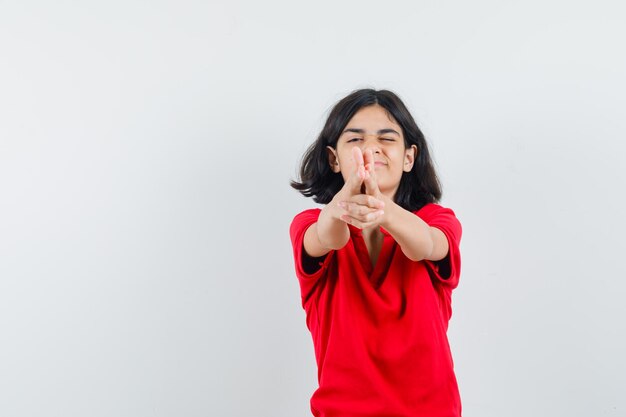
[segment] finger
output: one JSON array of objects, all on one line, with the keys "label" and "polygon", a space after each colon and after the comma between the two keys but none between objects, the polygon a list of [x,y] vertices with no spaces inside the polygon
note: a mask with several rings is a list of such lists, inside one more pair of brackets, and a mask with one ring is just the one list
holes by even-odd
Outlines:
[{"label": "finger", "polygon": [[371,207],[353,202],[340,202],[339,205],[349,214],[356,217],[359,216],[363,216],[376,211],[380,209],[379,207]]},{"label": "finger", "polygon": [[360,148],[354,147],[352,150],[352,158],[355,163],[353,172],[350,175],[347,182],[348,182],[347,187],[351,195],[360,194],[365,176],[365,170],[363,164],[363,156]]},{"label": "finger", "polygon": [[381,209],[378,211],[370,214],[361,219],[346,214],[341,216],[341,220],[352,225],[361,229],[374,225],[384,213]]},{"label": "finger", "polygon": [[380,216],[385,212],[381,209],[372,210],[361,213],[358,213],[344,209],[343,215],[353,220],[360,222],[371,222],[376,220]]},{"label": "finger", "polygon": [[374,170],[373,156],[371,152],[371,150],[367,150],[364,154],[364,169],[365,171],[364,180],[369,178],[373,174]]},{"label": "finger", "polygon": [[352,148],[352,154],[356,166],[362,166],[364,165],[364,161],[363,154],[360,148],[356,146]]},{"label": "finger", "polygon": [[375,162],[372,150],[368,148],[364,153],[364,158],[365,164],[366,174],[364,178],[364,183],[366,191],[366,194],[372,195],[376,195],[379,193],[379,189],[377,183],[375,168]]},{"label": "finger", "polygon": [[359,172],[353,172],[348,179],[348,183],[347,186],[350,191],[350,194],[353,195],[361,194],[361,190],[363,182],[363,178],[359,176]]},{"label": "finger", "polygon": [[369,171],[373,171],[374,169],[374,157],[371,149],[367,149],[363,154],[364,160],[364,164],[365,168]]},{"label": "finger", "polygon": [[373,153],[369,148],[367,152],[369,155],[369,163],[366,163],[366,168],[374,179],[376,179],[375,161]]},{"label": "finger", "polygon": [[352,148],[352,156],[355,163],[355,169],[359,178],[364,179],[365,177],[365,172],[364,161],[362,152],[360,148],[356,146]]},{"label": "finger", "polygon": [[350,217],[343,218],[342,216],[341,220],[348,224],[350,224],[360,229],[368,228],[368,227],[372,226],[377,223],[375,222],[362,222],[353,218],[348,218]]},{"label": "finger", "polygon": [[359,195],[354,195],[345,201],[348,203],[354,203],[360,205],[366,206],[371,208],[375,208],[379,209],[384,208],[384,203],[383,201],[372,196],[367,194],[357,194]]},{"label": "finger", "polygon": [[371,173],[371,175],[367,175],[363,182],[364,182],[366,191],[366,194],[371,195],[378,195],[380,192],[375,176],[375,174]]},{"label": "finger", "polygon": [[373,222],[377,220],[378,218],[384,214],[384,210],[376,210],[378,211],[371,212],[363,216],[359,216],[361,217],[356,219],[363,222]]}]

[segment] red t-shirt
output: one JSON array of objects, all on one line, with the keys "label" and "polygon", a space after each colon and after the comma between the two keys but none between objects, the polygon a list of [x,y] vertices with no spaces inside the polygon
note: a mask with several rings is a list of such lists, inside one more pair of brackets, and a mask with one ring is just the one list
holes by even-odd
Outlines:
[{"label": "red t-shirt", "polygon": [[373,269],[360,229],[348,224],[351,236],[345,247],[330,252],[322,258],[311,258],[303,250],[303,240],[306,229],[318,220],[321,209],[309,209],[295,215],[290,227],[296,273],[301,289],[302,305],[306,313],[306,324],[312,335],[318,370],[319,387],[311,397],[311,411],[315,417],[460,417],[461,405],[447,334],[448,322],[451,315],[451,292],[458,284],[461,263],[459,250],[462,228],[453,211],[436,204],[428,204],[413,213],[431,226],[439,228],[446,235],[449,245],[449,254],[441,261],[412,261],[406,257],[393,237],[381,227],[384,237],[381,252]]}]

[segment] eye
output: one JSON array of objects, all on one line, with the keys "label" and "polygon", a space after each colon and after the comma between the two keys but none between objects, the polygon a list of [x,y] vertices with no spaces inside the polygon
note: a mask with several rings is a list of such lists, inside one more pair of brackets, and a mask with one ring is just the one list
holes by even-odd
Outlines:
[{"label": "eye", "polygon": [[381,140],[387,141],[391,141],[392,142],[396,140],[392,138],[381,138]]},{"label": "eye", "polygon": [[353,138],[351,139],[350,139],[346,142],[348,143],[356,141],[361,140],[361,138]]}]

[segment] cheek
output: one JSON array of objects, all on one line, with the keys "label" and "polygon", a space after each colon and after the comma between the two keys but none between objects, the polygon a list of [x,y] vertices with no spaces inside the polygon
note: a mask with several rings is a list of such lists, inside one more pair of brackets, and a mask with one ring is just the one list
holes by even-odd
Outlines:
[{"label": "cheek", "polygon": [[390,152],[389,157],[390,155],[390,158],[393,162],[394,167],[402,167],[404,163],[404,150],[402,149],[394,149],[394,150]]},{"label": "cheek", "polygon": [[354,171],[356,167],[356,165],[351,153],[351,148],[346,147],[340,152],[338,152],[338,156],[342,173],[346,172],[348,174]]}]

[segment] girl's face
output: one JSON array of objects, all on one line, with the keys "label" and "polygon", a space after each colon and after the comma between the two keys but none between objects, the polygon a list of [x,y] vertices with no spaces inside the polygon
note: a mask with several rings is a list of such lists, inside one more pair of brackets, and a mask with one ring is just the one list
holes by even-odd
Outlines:
[{"label": "girl's face", "polygon": [[353,147],[358,146],[363,152],[371,148],[375,163],[375,174],[380,191],[389,198],[393,199],[397,190],[403,172],[408,172],[412,169],[414,160],[417,155],[417,148],[415,144],[405,149],[403,133],[401,128],[382,106],[376,104],[362,108],[350,119],[338,140],[335,149],[327,145],[328,158],[333,172],[341,173],[345,182],[357,167],[351,155]]}]

